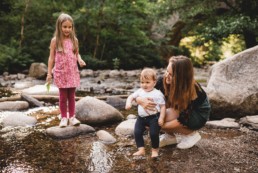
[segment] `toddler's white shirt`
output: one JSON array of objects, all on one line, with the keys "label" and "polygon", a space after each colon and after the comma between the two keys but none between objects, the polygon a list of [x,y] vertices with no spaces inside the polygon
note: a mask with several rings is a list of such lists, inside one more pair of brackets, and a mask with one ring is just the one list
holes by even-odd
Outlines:
[{"label": "toddler's white shirt", "polygon": [[142,117],[145,117],[160,112],[160,105],[165,105],[165,98],[161,91],[154,88],[152,91],[148,92],[144,91],[141,87],[140,89],[136,90],[132,95],[135,100],[137,97],[148,98],[152,98],[154,102],[155,104],[156,102],[156,111],[149,111],[147,113],[141,105],[138,105],[138,115]]}]

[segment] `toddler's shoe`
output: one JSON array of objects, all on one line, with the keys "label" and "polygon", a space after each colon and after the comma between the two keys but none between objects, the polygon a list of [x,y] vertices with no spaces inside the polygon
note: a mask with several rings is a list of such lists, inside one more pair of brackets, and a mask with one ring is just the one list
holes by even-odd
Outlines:
[{"label": "toddler's shoe", "polygon": [[81,123],[79,120],[74,117],[73,117],[69,119],[69,124],[73,126],[79,126]]},{"label": "toddler's shoe", "polygon": [[60,122],[59,127],[64,128],[62,127],[66,127],[68,123],[68,119],[66,118],[62,118]]},{"label": "toddler's shoe", "polygon": [[201,138],[201,137],[199,133],[195,131],[195,132],[192,133],[188,135],[183,136],[181,141],[177,146],[177,148],[182,149],[187,149],[193,147]]},{"label": "toddler's shoe", "polygon": [[164,133],[166,134],[162,134],[160,137],[160,140],[159,147],[163,147],[169,145],[176,144],[177,142],[176,136],[168,135],[170,134]]}]

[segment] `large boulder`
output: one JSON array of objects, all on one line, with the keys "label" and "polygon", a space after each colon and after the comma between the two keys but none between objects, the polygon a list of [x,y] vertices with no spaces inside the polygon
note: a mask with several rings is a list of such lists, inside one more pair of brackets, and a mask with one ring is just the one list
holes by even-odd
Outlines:
[{"label": "large boulder", "polygon": [[102,124],[115,122],[120,121],[123,119],[123,116],[117,109],[101,100],[94,98],[95,97],[86,96],[78,101],[76,104],[76,116],[82,123],[91,124]]},{"label": "large boulder", "polygon": [[212,111],[211,118],[216,119],[220,119],[226,117],[239,118],[248,115],[253,115],[258,113],[258,82],[257,78],[258,74],[258,46],[248,49],[222,61],[212,66],[211,73],[207,86],[206,90],[212,106]]},{"label": "large boulder", "polygon": [[46,64],[42,63],[32,63],[29,70],[29,75],[30,77],[34,77],[38,79],[44,78],[46,76],[47,72],[47,68]]}]

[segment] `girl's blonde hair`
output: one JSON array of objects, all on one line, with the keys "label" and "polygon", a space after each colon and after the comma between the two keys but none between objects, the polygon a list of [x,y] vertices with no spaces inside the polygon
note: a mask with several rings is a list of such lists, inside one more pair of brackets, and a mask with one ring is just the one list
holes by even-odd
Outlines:
[{"label": "girl's blonde hair", "polygon": [[63,13],[61,14],[60,14],[56,22],[56,27],[55,31],[54,36],[56,39],[56,50],[59,51],[64,51],[63,48],[63,43],[64,37],[62,31],[62,26],[63,22],[68,21],[70,21],[72,24],[72,32],[70,34],[70,38],[72,41],[73,45],[73,49],[74,53],[78,53],[78,41],[76,37],[75,31],[74,24],[72,17],[70,15]]},{"label": "girl's blonde hair", "polygon": [[157,79],[156,71],[150,68],[144,68],[141,73],[140,78],[141,81],[145,79],[147,79],[156,81]]},{"label": "girl's blonde hair", "polygon": [[187,109],[188,106],[191,102],[193,100],[197,97],[197,95],[195,87],[194,72],[192,63],[191,63],[190,59],[184,56],[173,56],[169,59],[169,63],[170,67],[167,67],[172,69],[172,79],[170,84],[168,86],[164,77],[163,83],[165,92],[165,95],[168,99],[168,106],[177,110],[181,111]]}]

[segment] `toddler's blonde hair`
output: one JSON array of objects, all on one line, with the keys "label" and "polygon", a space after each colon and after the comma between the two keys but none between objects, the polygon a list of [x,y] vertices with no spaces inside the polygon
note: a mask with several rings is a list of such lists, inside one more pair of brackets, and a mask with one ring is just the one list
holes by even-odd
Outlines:
[{"label": "toddler's blonde hair", "polygon": [[155,70],[150,68],[144,68],[142,71],[140,76],[140,80],[148,79],[151,80],[156,81],[157,79],[157,75]]}]

